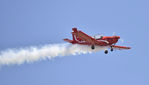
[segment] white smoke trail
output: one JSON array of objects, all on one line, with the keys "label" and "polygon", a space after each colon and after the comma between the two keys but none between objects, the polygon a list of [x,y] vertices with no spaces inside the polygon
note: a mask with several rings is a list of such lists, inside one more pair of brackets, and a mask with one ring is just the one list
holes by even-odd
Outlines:
[{"label": "white smoke trail", "polygon": [[103,47],[95,46],[95,48],[93,51],[90,46],[83,45],[79,45],[75,44],[76,45],[68,44],[56,44],[52,45],[48,44],[50,45],[46,45],[39,47],[36,46],[27,48],[19,49],[9,49],[5,51],[1,51],[0,54],[0,66],[7,65],[19,64],[18,65],[25,63],[25,62],[29,63],[40,60],[49,59],[59,56],[66,56],[70,55],[83,54],[90,53],[102,50],[107,49],[107,47]]}]

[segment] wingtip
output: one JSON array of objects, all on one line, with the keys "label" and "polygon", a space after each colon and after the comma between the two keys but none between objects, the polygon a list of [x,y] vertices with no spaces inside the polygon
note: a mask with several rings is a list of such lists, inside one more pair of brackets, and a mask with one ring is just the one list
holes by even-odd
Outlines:
[{"label": "wingtip", "polygon": [[131,47],[126,47],[129,49],[131,49]]}]

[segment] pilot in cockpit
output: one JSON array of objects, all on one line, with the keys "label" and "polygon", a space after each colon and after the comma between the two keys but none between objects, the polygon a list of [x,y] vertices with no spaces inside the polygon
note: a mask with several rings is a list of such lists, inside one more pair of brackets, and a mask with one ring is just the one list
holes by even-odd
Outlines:
[{"label": "pilot in cockpit", "polygon": [[99,39],[102,39],[103,35],[97,34],[92,37],[97,40]]}]

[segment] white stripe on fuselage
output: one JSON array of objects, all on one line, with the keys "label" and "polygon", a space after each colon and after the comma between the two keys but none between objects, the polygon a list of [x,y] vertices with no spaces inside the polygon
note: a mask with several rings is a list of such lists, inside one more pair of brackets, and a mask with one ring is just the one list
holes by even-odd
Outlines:
[{"label": "white stripe on fuselage", "polygon": [[106,40],[97,40],[99,41],[106,42],[108,44],[110,43]]}]

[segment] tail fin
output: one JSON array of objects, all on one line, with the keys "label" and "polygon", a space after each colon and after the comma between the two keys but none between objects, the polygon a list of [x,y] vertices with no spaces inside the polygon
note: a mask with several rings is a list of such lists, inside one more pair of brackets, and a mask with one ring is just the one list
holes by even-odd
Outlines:
[{"label": "tail fin", "polygon": [[76,41],[76,37],[72,32],[73,41]]},{"label": "tail fin", "polygon": [[76,41],[77,37],[75,34],[76,32],[77,34],[77,28],[72,28],[73,32],[72,33],[73,41]]},{"label": "tail fin", "polygon": [[73,28],[71,29],[75,32],[77,32],[77,28]]},{"label": "tail fin", "polygon": [[75,35],[77,32],[77,28],[72,28],[73,32],[72,33],[73,40],[67,39],[63,39],[64,41],[74,44],[78,41],[75,40],[77,40],[77,36]]}]

